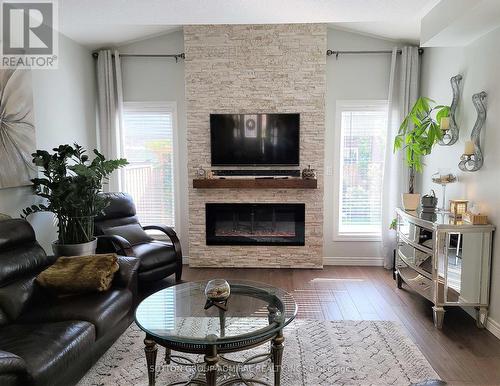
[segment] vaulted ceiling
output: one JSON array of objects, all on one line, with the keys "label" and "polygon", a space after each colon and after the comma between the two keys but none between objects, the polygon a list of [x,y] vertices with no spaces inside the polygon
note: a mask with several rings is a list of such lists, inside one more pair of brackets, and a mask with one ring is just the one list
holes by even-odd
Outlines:
[{"label": "vaulted ceiling", "polygon": [[279,23],[304,23],[319,22],[342,28],[396,40],[402,40],[418,42],[420,35],[420,21],[440,0],[59,0],[60,30],[71,39],[93,48],[103,45],[123,43],[168,31],[189,24],[256,24]]}]

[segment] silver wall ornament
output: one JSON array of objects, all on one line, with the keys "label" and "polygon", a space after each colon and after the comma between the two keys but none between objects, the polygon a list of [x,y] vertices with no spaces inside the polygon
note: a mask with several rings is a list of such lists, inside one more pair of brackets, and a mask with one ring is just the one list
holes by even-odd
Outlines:
[{"label": "silver wall ornament", "polygon": [[459,169],[465,172],[473,172],[479,170],[482,166],[484,161],[480,143],[480,133],[486,119],[486,108],[485,103],[487,96],[486,92],[482,91],[473,95],[472,100],[477,112],[477,118],[471,133],[471,141],[466,141],[464,154],[461,156],[461,160],[459,164]]},{"label": "silver wall ornament", "polygon": [[450,79],[453,95],[452,102],[450,108],[449,122],[449,126],[447,130],[443,130],[443,136],[439,142],[439,145],[446,146],[450,146],[456,143],[459,137],[459,129],[456,122],[456,111],[460,97],[460,83],[463,77],[459,74],[454,76]]}]

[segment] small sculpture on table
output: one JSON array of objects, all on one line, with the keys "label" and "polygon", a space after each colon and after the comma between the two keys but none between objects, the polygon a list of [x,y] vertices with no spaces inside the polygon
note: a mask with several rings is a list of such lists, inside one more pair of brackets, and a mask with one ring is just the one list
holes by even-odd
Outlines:
[{"label": "small sculpture on table", "polygon": [[433,182],[442,186],[443,190],[443,196],[441,206],[443,207],[439,208],[439,212],[444,213],[448,213],[446,206],[446,185],[450,183],[453,183],[457,181],[457,177],[448,171],[446,170],[439,170],[438,172],[432,175],[432,182]]},{"label": "small sculpture on table", "polygon": [[230,286],[228,282],[223,279],[215,279],[208,282],[205,289],[205,293],[207,300],[204,308],[205,310],[213,306],[215,306],[223,311],[227,311],[227,301],[230,295]]}]

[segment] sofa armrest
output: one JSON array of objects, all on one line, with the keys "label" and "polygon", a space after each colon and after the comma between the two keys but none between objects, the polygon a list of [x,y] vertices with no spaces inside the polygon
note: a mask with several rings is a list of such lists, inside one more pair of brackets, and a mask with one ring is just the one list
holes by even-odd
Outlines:
[{"label": "sofa armrest", "polygon": [[134,257],[126,256],[118,256],[119,271],[115,273],[115,276],[113,284],[115,287],[126,288],[130,290],[134,294],[134,300],[137,296],[137,289],[138,283],[137,274],[140,263],[140,259]]},{"label": "sofa armrest", "polygon": [[[101,235],[96,237],[98,243],[97,250],[101,252],[116,252],[125,256],[134,256],[131,244],[123,237],[116,235]],[[103,249],[102,245],[107,243],[113,245],[114,249],[113,251],[105,250],[106,248]]]},{"label": "sofa armrest", "polygon": [[172,228],[165,225],[148,225],[143,227],[144,230],[158,230],[162,232],[168,236],[172,243],[174,250],[176,254],[176,279],[178,282],[181,278],[182,272],[182,251],[180,241],[176,233]]},{"label": "sofa armrest", "polygon": [[13,374],[26,373],[27,369],[25,361],[20,357],[12,353],[0,350],[0,375],[9,374]]}]

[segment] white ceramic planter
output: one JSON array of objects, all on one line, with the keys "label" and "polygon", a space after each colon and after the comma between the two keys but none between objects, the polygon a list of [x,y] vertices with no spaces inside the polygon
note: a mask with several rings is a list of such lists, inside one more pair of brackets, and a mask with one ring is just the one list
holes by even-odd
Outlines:
[{"label": "white ceramic planter", "polygon": [[60,256],[83,256],[96,254],[95,253],[97,245],[97,238],[95,238],[91,241],[86,243],[74,244],[58,244],[56,240],[52,244],[52,248],[55,256],[59,257]]},{"label": "white ceramic planter", "polygon": [[410,211],[414,211],[418,208],[420,200],[420,194],[416,193],[403,193],[402,196],[402,203],[404,210]]}]

